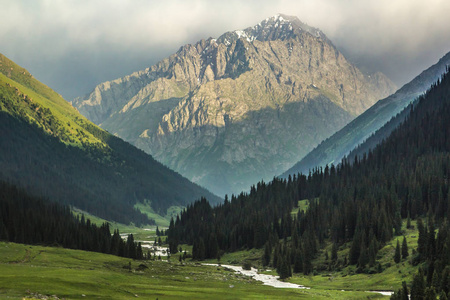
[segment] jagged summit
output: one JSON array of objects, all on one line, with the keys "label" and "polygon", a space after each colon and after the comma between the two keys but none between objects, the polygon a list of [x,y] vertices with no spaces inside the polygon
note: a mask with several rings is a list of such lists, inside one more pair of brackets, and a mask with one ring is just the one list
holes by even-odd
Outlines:
[{"label": "jagged summit", "polygon": [[248,42],[252,42],[255,40],[263,41],[284,40],[298,36],[302,33],[305,32],[331,43],[323,32],[302,22],[296,16],[289,16],[282,14],[277,14],[277,15],[267,18],[256,25],[252,27],[249,27],[243,30],[237,30],[228,32],[224,34],[217,39],[217,42],[222,43],[228,46],[240,38],[245,38]]}]

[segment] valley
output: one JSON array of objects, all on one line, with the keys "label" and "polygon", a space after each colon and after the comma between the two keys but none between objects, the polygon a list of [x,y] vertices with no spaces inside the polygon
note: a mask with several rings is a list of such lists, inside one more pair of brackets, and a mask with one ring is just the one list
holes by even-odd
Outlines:
[{"label": "valley", "polygon": [[[118,299],[140,298],[151,299],[177,299],[181,296],[185,298],[208,299],[215,297],[222,299],[234,299],[249,296],[254,299],[271,297],[271,299],[294,298],[302,297],[318,299],[377,299],[384,298],[382,294],[366,292],[369,290],[392,290],[401,286],[401,280],[409,279],[415,268],[408,267],[408,262],[392,266],[387,271],[390,276],[355,274],[351,269],[308,276],[293,276],[289,282],[306,286],[310,289],[274,288],[235,272],[226,267],[207,266],[194,261],[178,262],[177,256],[173,255],[169,262],[156,260],[146,261],[135,261],[114,256],[82,251],[58,248],[24,245],[0,242],[0,251],[2,255],[0,261],[0,298],[16,299],[29,298],[43,299],[44,296],[55,299],[111,298]],[[262,251],[252,250],[225,254],[220,262],[224,264],[248,258],[256,268]],[[386,263],[392,260],[392,245],[387,245],[383,253]],[[154,235],[156,231],[145,230],[145,234]],[[408,231],[408,238],[418,232]],[[142,229],[135,232],[136,236],[144,233]],[[273,271],[267,270],[263,274],[273,274]],[[415,245],[411,240],[410,247]],[[217,260],[209,263],[217,264]]]},{"label": "valley", "polygon": [[[93,64],[77,80],[103,79],[90,82],[91,92],[69,101],[6,56],[0,53],[0,299],[343,299],[448,300],[450,294],[450,52],[426,69],[422,65],[434,56],[425,47],[407,43],[404,53],[384,57],[389,62],[415,56],[425,70],[398,89],[388,77],[372,61],[386,47],[402,48],[405,41],[395,35],[402,10],[391,6],[389,18],[372,21],[371,28],[387,27],[380,36],[365,27],[349,29],[335,25],[350,21],[338,10],[321,23],[329,35],[294,16],[277,14],[257,22],[265,4],[248,16],[235,11],[224,28],[212,11],[179,27],[181,15],[171,14],[181,3],[164,12],[165,2],[158,3],[157,18],[144,9],[132,21],[127,0],[119,3],[120,18],[101,19],[118,8],[108,3],[96,17],[97,26],[87,26],[98,2],[60,10],[68,4],[37,1],[14,12],[7,5],[0,15],[8,22],[0,29],[1,51],[16,39],[4,30],[18,34],[10,25],[40,24],[41,32],[29,29],[41,43],[54,41],[60,30],[78,45],[73,50],[48,42],[48,52],[57,60],[70,53],[68,73],[82,71],[80,48],[92,57],[91,49],[110,49],[97,59],[100,63],[115,51],[127,54],[103,70]],[[34,39],[28,37],[12,54],[21,61]],[[60,11],[50,31],[55,34],[50,39],[44,29],[52,11]],[[45,17],[36,22],[16,17],[34,11]],[[183,14],[196,15],[206,3],[198,1]],[[433,35],[432,22],[414,18]],[[306,18],[312,20],[327,10],[322,7]],[[38,53],[26,57],[40,57],[42,66],[50,63]],[[145,63],[132,56],[139,52],[145,53]],[[157,35],[149,23],[159,19]],[[122,75],[114,75],[115,63],[123,70]],[[77,24],[77,32],[71,31],[68,19]],[[423,34],[415,29],[414,40],[421,40]],[[149,54],[152,42],[162,47]],[[366,9],[359,4],[353,8],[358,14]],[[354,64],[355,58],[364,56],[363,63]],[[208,28],[192,29],[192,22]],[[367,48],[373,38],[379,45]],[[145,1],[133,9],[148,7]]]}]

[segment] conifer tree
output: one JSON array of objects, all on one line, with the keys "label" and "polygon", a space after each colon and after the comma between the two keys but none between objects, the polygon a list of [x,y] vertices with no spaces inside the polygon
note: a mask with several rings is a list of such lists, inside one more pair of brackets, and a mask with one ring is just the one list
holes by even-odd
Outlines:
[{"label": "conifer tree", "polygon": [[402,284],[402,291],[401,300],[409,300],[409,291],[407,285],[405,281],[403,281]]},{"label": "conifer tree", "polygon": [[417,221],[417,225],[419,233],[418,242],[418,246],[417,250],[419,254],[422,259],[425,259],[426,255],[427,244],[427,232],[422,220],[419,218]]},{"label": "conifer tree", "polygon": [[394,262],[398,264],[401,260],[401,256],[400,245],[398,239],[397,240],[397,244],[395,249]]},{"label": "conifer tree", "polygon": [[262,261],[263,266],[268,266],[270,264],[271,252],[269,241],[268,243],[267,241],[264,247],[264,252],[263,256]]},{"label": "conifer tree", "polygon": [[408,251],[408,247],[406,238],[404,235],[402,245],[402,258],[405,259],[407,258],[409,254]]},{"label": "conifer tree", "polygon": [[303,271],[303,267],[302,254],[300,250],[298,249],[295,250],[294,265],[294,273],[301,273]]},{"label": "conifer tree", "polygon": [[421,267],[414,277],[413,280],[411,287],[411,295],[410,299],[413,300],[420,300],[424,299],[425,295],[425,284],[423,270],[422,271]]},{"label": "conifer tree", "polygon": [[331,258],[332,262],[336,262],[338,258],[338,251],[336,243],[333,243],[331,254]]}]

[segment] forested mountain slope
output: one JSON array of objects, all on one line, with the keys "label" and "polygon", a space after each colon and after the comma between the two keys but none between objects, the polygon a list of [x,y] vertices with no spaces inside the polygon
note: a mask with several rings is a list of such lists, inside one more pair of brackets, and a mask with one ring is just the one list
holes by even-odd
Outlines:
[{"label": "forested mountain slope", "polygon": [[[193,256],[199,259],[218,256],[223,251],[264,247],[263,263],[277,269],[282,276],[289,277],[291,272],[308,274],[322,267],[313,263],[319,252],[326,244],[332,243],[332,263],[327,266],[326,272],[351,265],[357,266],[357,272],[383,272],[384,267],[377,259],[377,252],[395,236],[402,236],[402,219],[413,219],[417,221],[419,233],[418,248],[413,250],[407,263],[421,266],[425,272],[419,272],[411,286],[411,293],[415,295],[420,287],[424,293],[426,286],[437,293],[449,294],[450,255],[450,229],[447,219],[450,214],[450,125],[450,74],[446,73],[438,83],[433,85],[409,112],[405,121],[391,133],[389,137],[362,158],[351,161],[344,160],[340,165],[317,169],[310,175],[289,176],[287,180],[275,178],[271,183],[260,183],[252,188],[250,193],[233,196],[222,205],[212,208],[205,199],[189,206],[169,227],[169,241],[173,249],[179,242],[194,244]],[[291,216],[292,209],[303,199],[309,199],[309,208]],[[337,259],[337,248],[346,255]],[[426,217],[426,225],[421,219]]]},{"label": "forested mountain slope", "polygon": [[[289,174],[296,174],[300,172],[306,174],[313,168],[327,165],[340,163],[341,159],[371,136],[375,132],[382,127],[393,117],[399,113],[410,103],[423,93],[445,72],[446,68],[450,63],[450,53],[448,53],[434,65],[424,71],[410,82],[405,85],[394,94],[378,102],[343,128],[328,138],[323,141],[313,150],[281,176],[286,179]],[[393,129],[403,120],[404,114],[395,121],[383,129],[383,133],[379,135],[377,139],[371,139],[370,146],[367,142],[364,147],[365,151],[372,148],[380,142],[382,138],[388,136]]]},{"label": "forested mountain slope", "polygon": [[133,208],[135,203],[149,201],[155,210],[164,214],[166,209],[173,205],[184,205],[203,196],[218,202],[217,197],[160,164],[142,151],[99,128],[77,112],[71,105],[55,92],[35,79],[30,73],[0,54],[0,179],[10,182],[25,189],[32,194],[44,196],[53,200],[72,205],[106,219],[126,223],[132,222],[139,224],[150,222],[147,217]]}]

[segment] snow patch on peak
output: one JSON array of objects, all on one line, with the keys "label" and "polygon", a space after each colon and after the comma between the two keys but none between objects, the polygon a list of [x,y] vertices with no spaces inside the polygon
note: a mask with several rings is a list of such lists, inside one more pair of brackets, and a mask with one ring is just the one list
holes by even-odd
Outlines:
[{"label": "snow patch on peak", "polygon": [[248,35],[245,31],[239,30],[235,30],[234,33],[238,36],[238,40],[240,38],[244,38],[249,42],[250,42],[254,41],[256,37],[252,35]]}]

